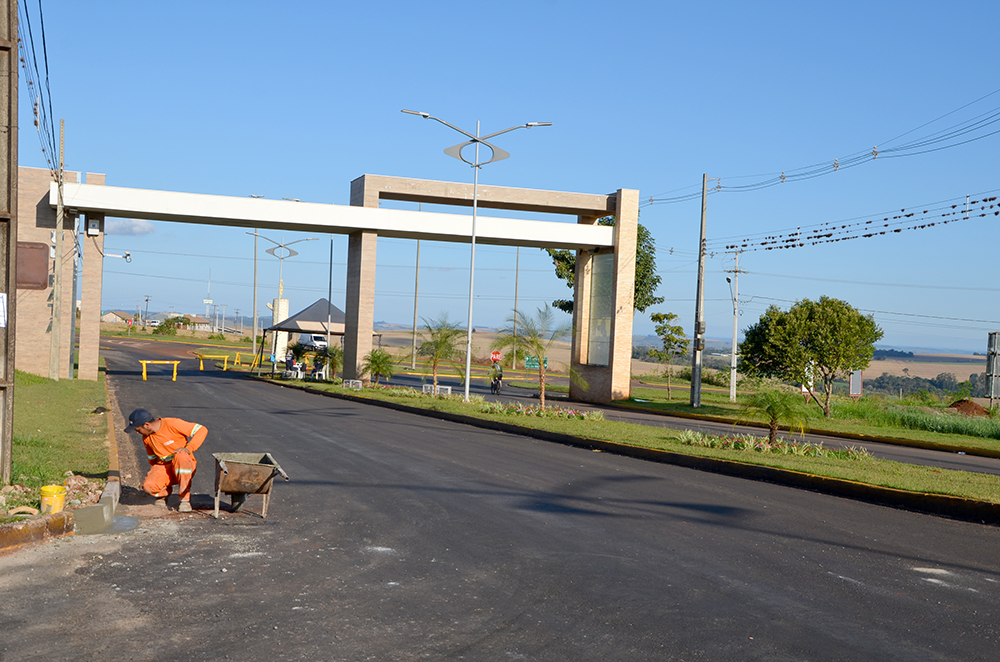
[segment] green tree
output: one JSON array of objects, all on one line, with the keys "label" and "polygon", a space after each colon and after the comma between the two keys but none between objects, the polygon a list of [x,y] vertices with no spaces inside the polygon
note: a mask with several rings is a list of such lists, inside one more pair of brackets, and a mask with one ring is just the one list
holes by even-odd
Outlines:
[{"label": "green tree", "polygon": [[291,353],[295,362],[302,362],[304,358],[309,350],[309,348],[299,342],[294,343],[287,344],[287,351]]},{"label": "green tree", "polygon": [[186,317],[173,317],[165,320],[152,330],[152,335],[160,335],[177,336],[177,326],[185,324],[190,324],[190,318]]},{"label": "green tree", "polygon": [[650,316],[655,325],[655,332],[662,342],[662,349],[649,349],[649,355],[655,358],[661,363],[665,364],[665,375],[667,379],[667,400],[671,399],[671,387],[672,367],[671,362],[675,357],[684,355],[687,349],[688,341],[684,336],[684,331],[682,327],[672,323],[679,317],[674,313],[654,313]]},{"label": "green tree", "polygon": [[457,344],[463,332],[457,325],[449,320],[447,313],[442,313],[437,319],[431,320],[422,317],[424,329],[421,335],[423,341],[419,348],[418,353],[429,358],[431,363],[433,384],[435,392],[437,392],[439,367],[442,361],[451,361],[461,353]]},{"label": "green tree", "polygon": [[388,380],[393,376],[394,370],[394,362],[392,356],[386,351],[380,348],[375,348],[363,357],[362,368],[362,374],[370,374],[377,386],[380,376],[385,376]]},{"label": "green tree", "polygon": [[[636,261],[634,299],[634,308],[642,313],[649,307],[663,303],[664,299],[654,295],[661,281],[661,277],[656,272],[655,241],[647,228],[638,223],[637,232]],[[575,289],[576,251],[564,249],[544,249],[552,259],[557,277],[564,280],[570,289]],[[553,306],[572,315],[574,305],[573,299],[559,299],[552,302]],[[614,217],[605,217],[598,220],[599,225],[613,226],[615,221]]]},{"label": "green tree", "polygon": [[328,366],[327,377],[331,381],[341,367],[343,360],[343,351],[342,347],[335,345],[317,350],[315,361],[317,367]]},{"label": "green tree", "polygon": [[506,320],[507,324],[502,328],[490,348],[496,350],[511,349],[520,352],[522,356],[532,356],[538,358],[538,373],[541,409],[545,410],[545,398],[546,376],[545,357],[556,340],[569,335],[571,328],[570,324],[555,325],[553,308],[546,304],[543,308],[539,308],[535,317],[529,317],[519,310]]},{"label": "green tree", "polygon": [[739,350],[742,369],[747,374],[780,378],[789,381],[808,382],[810,372],[822,382],[825,397],[822,403],[813,393],[813,398],[823,410],[825,416],[829,417],[834,378],[838,376],[847,376],[851,371],[868,367],[873,355],[874,345],[883,336],[883,332],[870,315],[864,315],[844,301],[824,296],[815,302],[807,299],[798,302],[785,312],[772,305],[756,324],[747,329]]},{"label": "green tree", "polygon": [[756,414],[761,416],[767,421],[769,429],[769,441],[773,444],[777,439],[779,427],[782,422],[790,426],[799,427],[800,432],[804,431],[805,414],[799,395],[792,391],[785,388],[770,388],[753,393],[745,398],[741,418],[748,414]]}]

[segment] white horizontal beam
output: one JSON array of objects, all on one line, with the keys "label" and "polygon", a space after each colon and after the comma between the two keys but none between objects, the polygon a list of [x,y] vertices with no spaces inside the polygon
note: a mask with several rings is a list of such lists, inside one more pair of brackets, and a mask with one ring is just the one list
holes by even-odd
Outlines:
[{"label": "white horizontal beam", "polygon": [[[469,243],[471,239],[472,216],[440,213],[222,196],[67,183],[64,187],[64,207],[84,213],[98,213],[113,217],[223,226],[345,234],[366,231],[387,237]],[[614,243],[614,227],[564,222],[493,218],[477,215],[476,243],[530,247],[575,249],[612,247]],[[49,201],[54,208],[58,197],[58,184],[52,182]]]}]

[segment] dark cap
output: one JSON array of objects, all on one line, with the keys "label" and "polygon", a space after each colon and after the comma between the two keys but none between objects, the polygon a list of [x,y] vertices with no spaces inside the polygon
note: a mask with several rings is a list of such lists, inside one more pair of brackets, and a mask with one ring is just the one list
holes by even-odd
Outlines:
[{"label": "dark cap", "polygon": [[129,416],[128,425],[125,429],[125,432],[131,432],[135,430],[135,428],[155,420],[155,417],[148,411],[144,409],[136,409]]}]

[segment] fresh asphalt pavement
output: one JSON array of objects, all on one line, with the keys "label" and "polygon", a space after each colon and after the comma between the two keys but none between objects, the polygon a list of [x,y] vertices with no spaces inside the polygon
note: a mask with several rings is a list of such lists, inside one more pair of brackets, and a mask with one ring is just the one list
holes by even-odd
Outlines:
[{"label": "fresh asphalt pavement", "polygon": [[[1000,570],[996,528],[933,517],[772,485],[557,445],[255,382],[184,359],[177,383],[161,372],[142,382],[136,359],[175,351],[171,346],[101,340],[120,412],[139,406],[205,424],[210,430],[194,481],[198,510],[209,507],[213,477],[212,452],[271,452],[292,478],[275,484],[267,522],[255,515],[260,497],[250,497],[249,511],[212,518],[204,511],[140,517],[131,530],[61,539],[0,558],[3,583],[1,659],[242,660],[412,660],[416,659],[519,660],[994,660],[1000,629]],[[150,512],[134,489],[142,476],[128,474],[124,513]],[[142,451],[120,433],[120,455],[133,457]]]}]

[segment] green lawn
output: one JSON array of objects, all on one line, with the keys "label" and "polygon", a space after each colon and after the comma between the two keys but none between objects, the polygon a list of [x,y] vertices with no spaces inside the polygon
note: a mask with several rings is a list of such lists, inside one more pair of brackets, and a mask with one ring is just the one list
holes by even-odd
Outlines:
[{"label": "green lawn", "polygon": [[[864,399],[856,406],[847,398],[833,398],[833,417],[825,418],[818,406],[811,402],[805,409],[807,415],[806,430],[818,433],[833,432],[882,437],[901,440],[932,443],[956,449],[977,449],[1000,451],[1000,438],[903,427],[894,424],[891,418],[882,415],[885,409],[900,409],[890,403],[880,403]],[[687,390],[667,401],[665,391],[653,388],[633,388],[632,398],[622,404],[647,410],[673,414],[723,417],[732,421],[745,420],[764,422],[762,418],[743,413],[741,405],[729,402],[728,395],[702,392],[702,406],[696,409],[690,406]],[[930,422],[990,426],[990,418],[971,422],[967,417],[943,411],[926,411],[927,408],[910,407],[905,408]],[[996,427],[1000,431],[1000,421]]]},{"label": "green lawn", "polygon": [[49,484],[62,484],[66,471],[91,478],[105,479],[108,470],[107,417],[111,413],[91,414],[99,406],[108,407],[103,371],[99,381],[71,380],[53,380],[17,371],[15,376],[12,469],[12,483],[33,488],[34,500],[7,504],[8,508],[18,505],[39,506],[39,487]]}]

